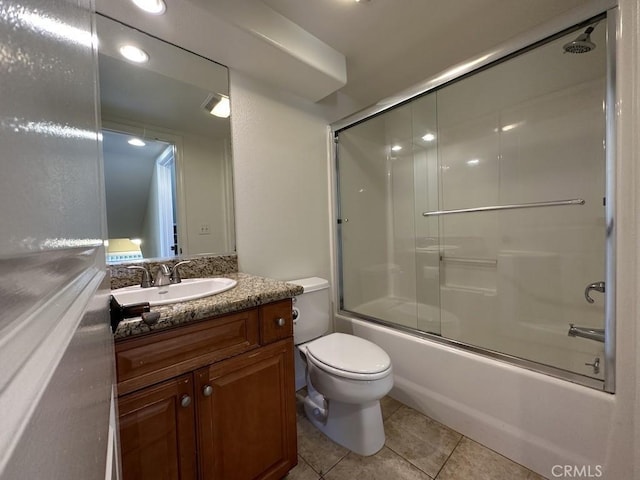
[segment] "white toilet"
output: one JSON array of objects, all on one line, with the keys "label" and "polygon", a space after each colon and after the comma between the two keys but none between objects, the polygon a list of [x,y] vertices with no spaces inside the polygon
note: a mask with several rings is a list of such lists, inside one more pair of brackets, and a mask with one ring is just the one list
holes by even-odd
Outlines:
[{"label": "white toilet", "polygon": [[311,422],[331,439],[358,454],[366,456],[374,454],[383,447],[385,440],[383,424],[379,400],[390,391],[393,385],[393,377],[390,359],[386,352],[376,345],[362,338],[341,333],[333,333],[325,336],[330,326],[329,282],[321,278],[313,277],[288,282],[304,287],[304,293],[294,299],[294,341],[301,358],[296,360],[296,388],[300,388],[302,377],[306,382],[308,394],[304,400],[305,413]]}]

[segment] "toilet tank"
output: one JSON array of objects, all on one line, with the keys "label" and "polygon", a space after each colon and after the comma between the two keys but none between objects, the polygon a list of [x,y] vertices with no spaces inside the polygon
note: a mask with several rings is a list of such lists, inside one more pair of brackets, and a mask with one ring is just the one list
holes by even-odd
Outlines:
[{"label": "toilet tank", "polygon": [[329,281],[318,277],[312,277],[295,280],[287,282],[304,287],[304,293],[297,296],[294,300],[294,344],[297,345],[319,337],[323,335],[329,331],[330,323]]}]

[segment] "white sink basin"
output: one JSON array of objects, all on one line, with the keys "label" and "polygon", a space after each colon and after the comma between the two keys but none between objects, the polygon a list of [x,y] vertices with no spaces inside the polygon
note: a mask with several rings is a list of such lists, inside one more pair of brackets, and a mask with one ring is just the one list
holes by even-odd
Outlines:
[{"label": "white sink basin", "polygon": [[120,305],[126,305],[138,303],[147,302],[152,306],[162,305],[187,301],[196,299],[220,293],[230,289],[236,286],[238,281],[226,278],[198,278],[194,279],[183,279],[181,283],[158,287],[142,288],[139,286],[126,287],[110,291]]}]

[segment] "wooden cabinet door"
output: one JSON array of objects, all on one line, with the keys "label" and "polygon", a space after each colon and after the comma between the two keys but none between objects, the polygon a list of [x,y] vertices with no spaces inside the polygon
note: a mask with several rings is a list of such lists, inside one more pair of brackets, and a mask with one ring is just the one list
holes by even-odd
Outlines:
[{"label": "wooden cabinet door", "polygon": [[199,461],[202,480],[236,480],[281,479],[297,462],[296,424],[293,355],[293,339],[287,339],[194,372],[199,421]]},{"label": "wooden cabinet door", "polygon": [[120,434],[123,476],[124,480],[196,480],[197,474],[195,419],[195,412],[192,375],[188,374],[119,398],[119,412]]}]

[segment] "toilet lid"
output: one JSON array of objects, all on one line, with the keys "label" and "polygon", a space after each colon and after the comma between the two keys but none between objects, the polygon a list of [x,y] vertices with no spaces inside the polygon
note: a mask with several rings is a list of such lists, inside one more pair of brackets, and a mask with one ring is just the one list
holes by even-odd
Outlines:
[{"label": "toilet lid", "polygon": [[378,374],[384,372],[390,368],[391,362],[387,353],[381,348],[367,340],[351,335],[339,333],[333,333],[313,341],[307,344],[307,353],[320,362],[340,371],[363,375],[370,374]]}]

